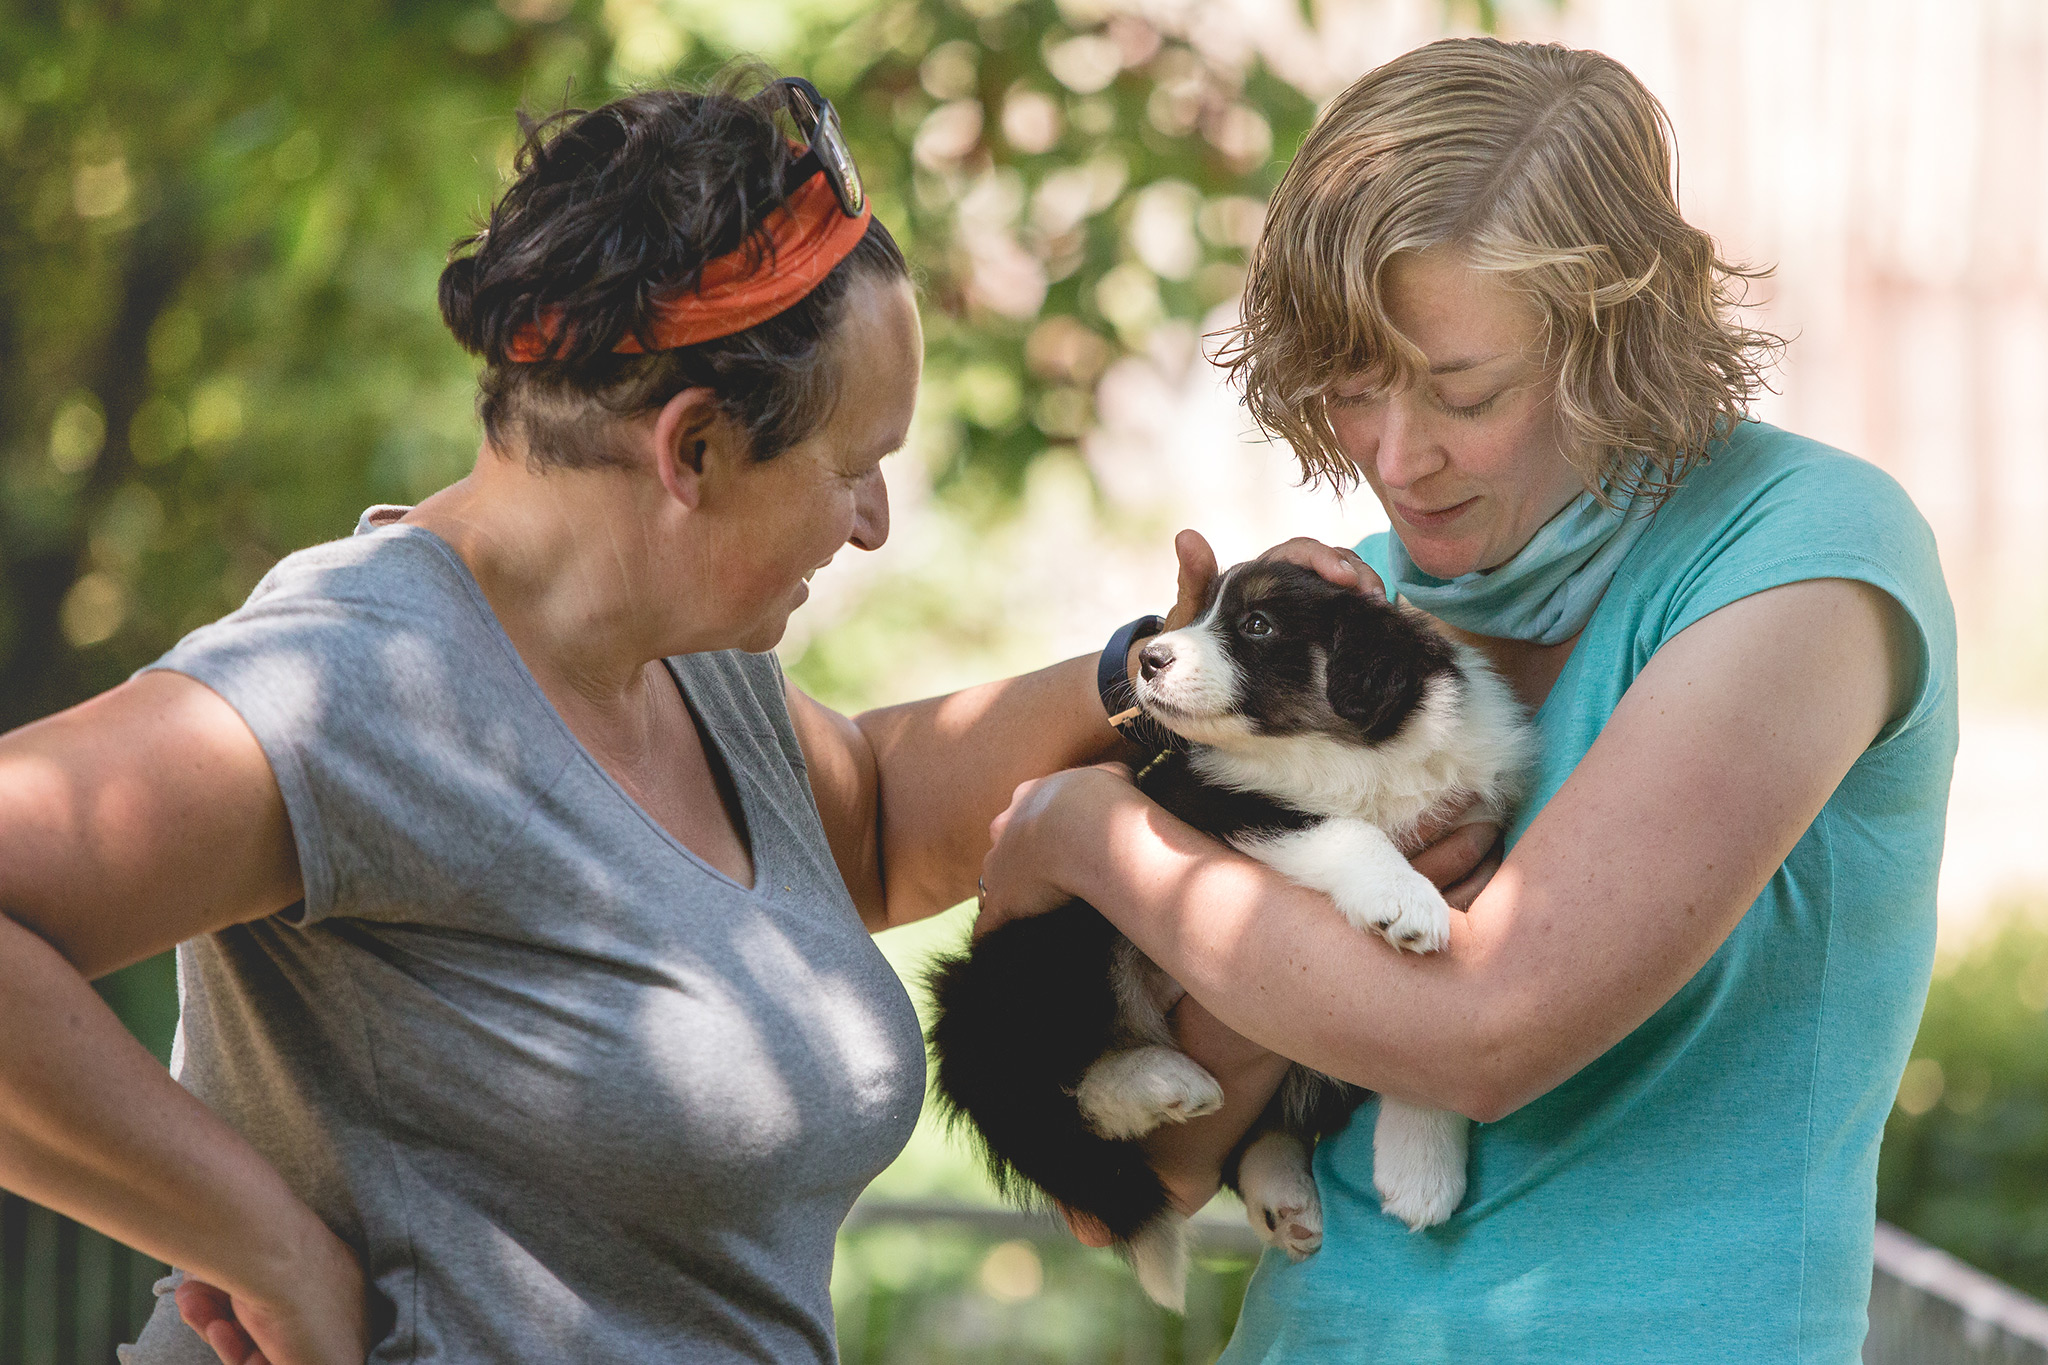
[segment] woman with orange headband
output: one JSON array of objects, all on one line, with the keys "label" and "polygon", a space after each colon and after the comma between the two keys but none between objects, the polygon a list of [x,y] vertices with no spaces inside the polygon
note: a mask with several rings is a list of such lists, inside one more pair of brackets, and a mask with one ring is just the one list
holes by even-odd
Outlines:
[{"label": "woman with orange headband", "polygon": [[[1020,781],[1118,752],[1091,656],[979,689],[845,719],[786,685],[771,654],[811,575],[845,546],[878,550],[889,532],[881,459],[906,439],[922,346],[903,257],[867,208],[828,104],[794,79],[753,97],[648,93],[531,129],[514,182],[441,279],[441,310],[459,342],[481,357],[482,446],[471,474],[412,508],[371,508],[353,536],[288,556],[241,607],[112,692],[0,740],[0,1183],[181,1267],[130,1364],[334,1365],[421,1359],[512,1362],[827,1361],[835,1357],[828,1287],[834,1234],[857,1193],[906,1141],[923,1098],[924,1060],[911,1003],[867,935],[972,895],[991,820]],[[123,1031],[86,981],[177,944],[182,1003],[174,1082]],[[1437,854],[1447,879],[1477,858],[1455,841]],[[1323,551],[1325,571],[1351,582],[1350,563]]]}]

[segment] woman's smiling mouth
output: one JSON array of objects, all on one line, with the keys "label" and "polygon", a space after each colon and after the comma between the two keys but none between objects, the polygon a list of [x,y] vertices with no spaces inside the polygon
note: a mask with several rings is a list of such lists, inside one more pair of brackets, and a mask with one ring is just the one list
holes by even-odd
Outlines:
[{"label": "woman's smiling mouth", "polygon": [[1404,522],[1420,529],[1438,529],[1448,525],[1472,507],[1477,500],[1476,496],[1434,511],[1411,508],[1390,500],[1390,504],[1396,516]]}]

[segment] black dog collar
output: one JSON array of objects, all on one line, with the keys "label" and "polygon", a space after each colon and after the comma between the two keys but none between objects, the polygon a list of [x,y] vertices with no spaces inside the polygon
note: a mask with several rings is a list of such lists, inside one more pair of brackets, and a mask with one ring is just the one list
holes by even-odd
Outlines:
[{"label": "black dog collar", "polygon": [[1129,652],[1136,639],[1162,633],[1164,620],[1156,615],[1148,615],[1125,624],[1114,633],[1100,656],[1097,674],[1098,692],[1110,724],[1124,737],[1140,747],[1156,751],[1166,737],[1159,727],[1148,719],[1135,701],[1128,675]]}]

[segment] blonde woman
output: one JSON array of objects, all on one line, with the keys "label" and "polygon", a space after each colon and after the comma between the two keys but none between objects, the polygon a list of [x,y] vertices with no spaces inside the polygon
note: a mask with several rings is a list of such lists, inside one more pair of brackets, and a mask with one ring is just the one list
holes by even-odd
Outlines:
[{"label": "blonde woman", "polygon": [[[1541,758],[1499,867],[1437,956],[1409,958],[1347,927],[1327,902],[1177,823],[1112,773],[1086,769],[1021,786],[984,867],[987,926],[1083,895],[1251,1044],[1388,1094],[1477,1119],[1464,1202],[1444,1224],[1415,1233],[1381,1213],[1372,1180],[1370,1107],[1316,1155],[1326,1243],[1298,1265],[1269,1252],[1253,1281],[1226,1361],[1856,1361],[1865,1330],[1878,1144],[1929,980],[1935,880],[1956,730],[1953,620],[1929,531],[1898,487],[1869,464],[1744,417],[1769,341],[1732,319],[1733,268],[1678,214],[1667,119],[1651,94],[1610,58],[1560,48],[1464,39],[1427,46],[1371,72],[1330,105],[1284,180],[1255,256],[1232,364],[1258,420],[1293,442],[1308,475],[1368,484],[1394,528],[1358,548],[1383,583],[1492,657],[1537,716]],[[1239,1123],[1191,1123],[1161,1151],[1187,1204],[1205,1199]],[[1183,555],[1196,579],[1213,566],[1191,537]]]}]

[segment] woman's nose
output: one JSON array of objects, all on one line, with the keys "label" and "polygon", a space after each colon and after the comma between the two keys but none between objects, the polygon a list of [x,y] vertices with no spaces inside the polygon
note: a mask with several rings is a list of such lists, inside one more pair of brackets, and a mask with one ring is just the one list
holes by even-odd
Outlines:
[{"label": "woman's nose", "polygon": [[1384,486],[1399,489],[1409,487],[1442,467],[1444,459],[1430,423],[1410,391],[1402,391],[1391,396],[1382,406],[1379,438],[1374,456],[1376,473]]},{"label": "woman's nose", "polygon": [[858,548],[870,551],[877,550],[886,542],[890,527],[888,496],[884,478],[878,469],[871,477],[863,481],[856,493],[854,526],[848,541]]}]

